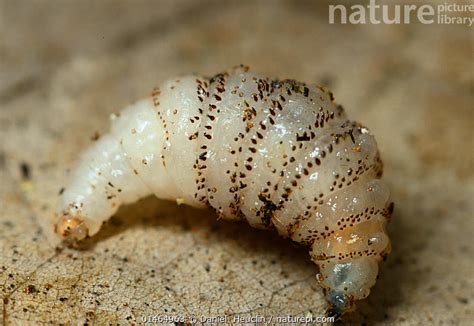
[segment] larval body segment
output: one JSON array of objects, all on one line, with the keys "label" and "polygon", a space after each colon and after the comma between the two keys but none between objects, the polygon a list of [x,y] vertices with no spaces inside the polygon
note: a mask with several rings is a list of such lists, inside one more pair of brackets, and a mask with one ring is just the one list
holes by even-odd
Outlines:
[{"label": "larval body segment", "polygon": [[381,181],[382,165],[374,138],[366,128],[347,119],[343,109],[333,101],[332,93],[320,87],[310,86],[291,80],[272,80],[257,76],[242,66],[208,79],[197,76],[188,76],[167,82],[152,92],[152,96],[136,103],[114,117],[111,132],[103,136],[82,156],[69,184],[61,197],[56,230],[64,238],[79,239],[96,234],[102,225],[120,206],[151,194],[163,199],[178,200],[195,207],[212,206],[223,219],[246,219],[253,227],[273,229],[299,243],[310,246],[311,257],[320,267],[319,279],[336,314],[348,311],[354,300],[366,297],[378,273],[378,262],[390,252],[390,243],[385,231],[385,225],[390,216],[389,191]]}]

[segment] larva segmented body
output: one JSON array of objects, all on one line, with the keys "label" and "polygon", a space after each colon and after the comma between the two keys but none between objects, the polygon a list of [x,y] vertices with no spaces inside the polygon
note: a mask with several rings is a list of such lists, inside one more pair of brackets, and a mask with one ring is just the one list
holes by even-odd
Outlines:
[{"label": "larva segmented body", "polygon": [[317,278],[325,291],[334,314],[342,314],[352,306],[354,301],[366,297],[374,284],[378,271],[378,262],[390,252],[390,243],[384,229],[391,213],[388,189],[379,179],[383,171],[375,140],[366,127],[346,119],[343,108],[334,103],[332,93],[321,87],[309,86],[293,80],[271,80],[254,75],[243,65],[209,79],[196,76],[189,76],[167,82],[153,91],[152,96],[131,106],[113,118],[112,129],[83,154],[70,183],[62,194],[55,230],[64,239],[79,240],[97,233],[100,227],[120,206],[151,194],[163,199],[178,200],[194,207],[212,206],[223,219],[246,219],[252,227],[273,229],[299,243],[310,246],[310,257],[321,267]]}]

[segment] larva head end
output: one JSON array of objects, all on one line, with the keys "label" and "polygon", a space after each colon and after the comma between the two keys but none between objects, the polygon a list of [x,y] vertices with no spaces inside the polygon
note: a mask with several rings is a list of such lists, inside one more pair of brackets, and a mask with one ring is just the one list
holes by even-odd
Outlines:
[{"label": "larva head end", "polygon": [[339,320],[341,316],[353,309],[353,301],[351,298],[344,294],[336,292],[332,292],[328,298],[330,306],[326,312],[326,316],[335,318],[335,321]]},{"label": "larva head end", "polygon": [[336,321],[340,320],[341,314],[341,312],[331,307],[326,310],[326,317],[334,317],[334,321]]},{"label": "larva head end", "polygon": [[88,229],[83,220],[77,217],[62,216],[59,221],[54,227],[55,232],[62,237],[64,242],[69,243],[73,243],[82,240],[87,237],[88,233]]}]

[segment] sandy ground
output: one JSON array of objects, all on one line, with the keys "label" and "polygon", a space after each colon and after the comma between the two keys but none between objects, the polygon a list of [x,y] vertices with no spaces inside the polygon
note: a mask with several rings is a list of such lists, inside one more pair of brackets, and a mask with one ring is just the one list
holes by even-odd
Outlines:
[{"label": "sandy ground", "polygon": [[0,294],[3,298],[0,322],[6,325],[28,322],[115,323],[126,324],[150,315],[187,316],[246,316],[323,315],[325,302],[315,278],[317,270],[306,251],[269,232],[254,230],[246,225],[217,221],[213,211],[200,211],[150,198],[122,209],[101,232],[80,250],[55,251],[47,239],[52,211],[64,182],[66,169],[72,165],[79,152],[88,146],[94,133],[108,129],[108,116],[149,93],[152,88],[168,78],[192,72],[209,75],[243,62],[264,75],[321,83],[330,87],[351,118],[364,122],[376,135],[385,165],[384,178],[392,190],[395,212],[389,229],[394,251],[381,268],[380,277],[369,298],[359,303],[357,311],[343,318],[346,323],[376,325],[470,325],[474,319],[474,252],[473,102],[473,57],[474,35],[471,27],[448,25],[328,25],[327,2],[277,1],[164,1],[0,1]]}]

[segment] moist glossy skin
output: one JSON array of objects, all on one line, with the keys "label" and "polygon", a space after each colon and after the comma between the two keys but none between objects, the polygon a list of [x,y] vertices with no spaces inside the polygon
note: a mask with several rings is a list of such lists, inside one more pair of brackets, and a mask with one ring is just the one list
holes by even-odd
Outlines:
[{"label": "moist glossy skin", "polygon": [[163,199],[175,200],[196,207],[212,206],[223,219],[244,219],[255,228],[274,229],[283,236],[310,247],[310,256],[320,267],[318,278],[331,306],[331,314],[340,315],[350,309],[354,301],[366,297],[375,283],[379,261],[390,252],[390,243],[384,228],[392,211],[387,188],[381,180],[382,166],[375,140],[367,128],[346,118],[344,110],[334,102],[332,93],[325,89],[291,80],[272,80],[255,75],[245,66],[239,66],[209,79],[197,76],[187,76],[166,82],[148,98],[136,103],[114,116],[110,133],[103,136],[81,156],[70,183],[62,194],[55,229],[60,236],[68,241],[80,240],[97,233],[101,225],[114,214],[120,205],[130,203],[151,194]]}]

